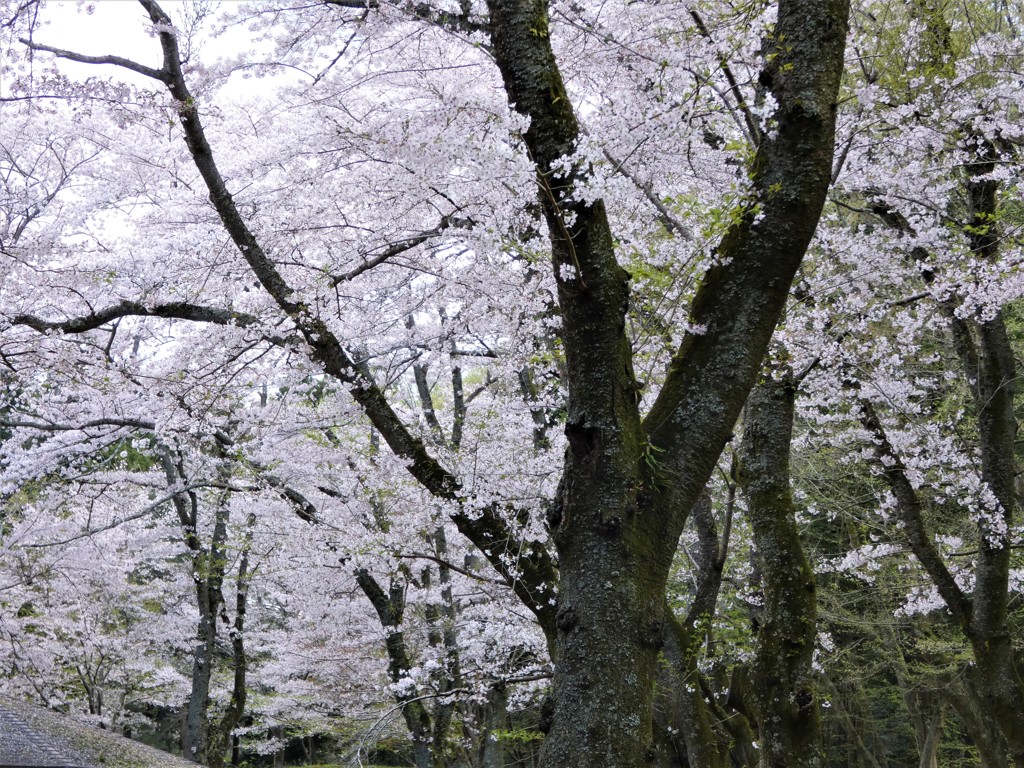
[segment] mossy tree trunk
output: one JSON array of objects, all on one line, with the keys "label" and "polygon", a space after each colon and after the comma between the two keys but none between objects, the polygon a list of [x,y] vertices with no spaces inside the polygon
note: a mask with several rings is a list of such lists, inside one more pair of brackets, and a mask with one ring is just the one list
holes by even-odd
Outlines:
[{"label": "mossy tree trunk", "polygon": [[550,45],[547,5],[543,0],[489,0],[492,49],[511,104],[531,120],[523,138],[536,167],[539,198],[546,217],[559,296],[569,398],[566,432],[569,442],[560,491],[553,508],[552,524],[560,571],[553,704],[540,764],[546,768],[645,766],[654,757],[651,743],[654,681],[665,628],[665,583],[679,533],[712,471],[752,385],[796,271],[817,224],[832,169],[835,113],[849,8],[845,0],[781,0],[773,40],[767,40],[764,78],[778,103],[776,132],[761,137],[751,172],[753,195],[719,246],[720,263],[708,272],[694,302],[690,321],[704,333],[687,335],[671,364],[665,384],[646,418],[642,417],[624,320],[629,300],[629,275],[619,266],[603,201],[583,203],[573,193],[588,171],[579,166],[556,172],[560,160],[574,153],[580,130]]},{"label": "mossy tree trunk", "polygon": [[752,732],[737,729],[744,717],[736,711],[725,717],[715,710],[705,677],[698,667],[701,647],[709,641],[711,621],[715,613],[721,583],[731,525],[733,492],[731,488],[727,505],[725,530],[720,536],[715,522],[710,494],[703,493],[691,513],[698,537],[696,589],[686,615],[679,618],[666,606],[666,626],[656,686],[655,729],[656,764],[665,768],[721,768],[742,763],[736,757],[754,741]]},{"label": "mossy tree trunk", "polygon": [[775,379],[769,373],[750,393],[744,417],[739,478],[745,499],[762,578],[764,601],[756,637],[756,656],[752,670],[752,696],[760,733],[760,767],[765,768],[819,768],[824,765],[819,712],[820,706],[812,666],[815,645],[817,604],[815,578],[804,552],[798,532],[790,480],[790,447],[794,414],[796,383],[788,372]]}]

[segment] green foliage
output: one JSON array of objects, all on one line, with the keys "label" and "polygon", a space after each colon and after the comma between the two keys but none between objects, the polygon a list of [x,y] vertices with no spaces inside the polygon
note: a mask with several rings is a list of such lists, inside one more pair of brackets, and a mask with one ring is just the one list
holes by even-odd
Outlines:
[{"label": "green foliage", "polygon": [[491,733],[505,744],[512,745],[525,745],[533,743],[538,743],[543,740],[543,734],[537,730],[526,728],[517,728],[513,729],[496,729]]}]

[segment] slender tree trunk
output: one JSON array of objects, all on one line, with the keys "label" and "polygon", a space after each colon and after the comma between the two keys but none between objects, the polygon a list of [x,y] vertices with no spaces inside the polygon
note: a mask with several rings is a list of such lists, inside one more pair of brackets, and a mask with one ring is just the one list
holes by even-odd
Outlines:
[{"label": "slender tree trunk", "polygon": [[819,768],[824,765],[819,714],[820,705],[811,664],[816,640],[816,581],[800,542],[790,484],[790,446],[794,413],[795,385],[790,374],[779,379],[766,377],[753,389],[748,400],[743,425],[740,477],[761,569],[764,598],[754,664],[753,697],[760,730],[760,767],[765,768]]},{"label": "slender tree trunk", "polygon": [[[221,495],[216,504],[214,527],[209,546],[205,547],[198,532],[199,510],[199,498],[191,491],[186,494],[178,494],[172,500],[181,525],[184,542],[191,554],[192,575],[199,614],[194,651],[190,694],[186,710],[182,738],[182,748],[185,758],[203,764],[208,760],[210,687],[216,651],[217,621],[223,601],[222,587],[226,565],[225,547],[230,513],[227,492]],[[186,476],[183,466],[165,446],[160,455],[167,483],[171,486],[185,482]],[[226,478],[231,468],[225,463],[223,470]]]},{"label": "slender tree trunk", "polygon": [[[988,318],[961,318],[954,298],[941,303],[976,411],[981,462],[981,477],[997,503],[978,513],[964,508],[964,516],[973,517],[979,531],[973,590],[969,595],[961,588],[935,546],[927,526],[925,503],[907,476],[906,468],[889,441],[881,420],[869,402],[862,402],[862,422],[875,437],[874,448],[882,474],[895,495],[910,546],[938,589],[953,618],[970,643],[976,663],[967,671],[988,716],[998,725],[1008,745],[1015,767],[1024,768],[1024,686],[1020,659],[1008,626],[1011,533],[1016,515],[1016,444],[1017,422],[1014,409],[1016,389],[1016,363],[1001,309]],[[965,167],[969,219],[964,226],[973,253],[992,262],[997,259],[1002,240],[997,227],[999,182],[990,177],[998,159],[993,145],[979,137],[977,159]]]},{"label": "slender tree trunk", "polygon": [[457,629],[457,617],[452,586],[451,571],[447,564],[448,552],[446,533],[443,526],[437,526],[431,541],[439,562],[439,580],[441,588],[441,604],[428,607],[427,618],[430,628],[428,634],[431,645],[442,654],[442,663],[434,680],[439,696],[435,701],[432,716],[432,749],[439,766],[445,763],[449,730],[457,704],[453,698],[447,699],[442,695],[462,686],[462,678]]},{"label": "slender tree trunk", "polygon": [[[386,592],[366,569],[359,569],[355,575],[357,583],[374,608],[386,633],[385,642],[388,659],[388,677],[394,685],[408,678],[412,666],[404,633],[401,629],[405,608],[405,592],[403,584],[394,579]],[[432,748],[433,721],[424,703],[412,692],[399,688],[395,696],[397,702],[402,708],[402,714],[412,739],[414,760],[417,768],[439,768],[443,765],[442,756],[435,754]]]},{"label": "slender tree trunk", "polygon": [[248,592],[252,576],[249,559],[256,516],[250,512],[240,553],[236,585],[235,616],[229,632],[231,640],[232,652],[233,680],[231,696],[229,703],[216,727],[211,729],[208,751],[208,765],[212,768],[222,768],[233,740],[233,731],[244,716],[247,699],[247,681],[248,659],[245,644],[245,625],[248,603]]},{"label": "slender tree trunk", "polygon": [[658,680],[659,694],[655,702],[661,710],[657,717],[659,730],[665,734],[664,744],[659,745],[661,764],[672,768],[684,766],[691,768],[726,768],[729,764],[729,740],[716,730],[713,716],[704,697],[704,692],[696,662],[695,631],[682,622],[669,618],[664,645],[662,650],[663,658]]},{"label": "slender tree trunk", "polygon": [[508,716],[507,709],[507,693],[504,684],[496,684],[490,687],[483,713],[484,720],[479,753],[479,768],[505,768],[505,747],[499,732],[507,727]]},{"label": "slender tree trunk", "polygon": [[[1016,361],[1001,310],[992,319],[969,322],[950,315],[955,344],[967,374],[977,412],[981,451],[982,477],[997,499],[999,508],[985,512],[978,522],[980,535],[972,611],[968,631],[976,662],[970,672],[991,716],[998,723],[1009,746],[1015,766],[1024,768],[1024,681],[1008,623],[1011,532],[1013,528],[1017,503],[1016,420],[1014,404],[1017,385]],[[992,261],[998,258],[1001,239],[997,224],[999,182],[988,176],[995,170],[998,153],[988,141],[980,143],[980,158],[966,169],[969,214],[968,237],[973,253]]]},{"label": "slender tree trunk", "polygon": [[195,590],[197,603],[201,609],[194,648],[189,699],[186,711],[184,731],[182,735],[182,747],[184,756],[193,762],[206,763],[208,746],[208,714],[210,685],[216,641],[216,615],[211,612],[216,610],[216,606],[211,606],[210,586],[208,579],[197,579]]},{"label": "slender tree trunk", "polygon": [[864,742],[862,730],[854,722],[841,693],[828,676],[823,674],[820,679],[830,695],[833,714],[840,726],[847,735],[851,749],[851,753],[856,755],[859,759],[859,763],[870,768],[886,768],[873,752]]},{"label": "slender tree trunk", "polygon": [[920,747],[920,753],[919,768],[939,768],[938,757],[938,749],[940,744],[944,717],[943,707],[939,706],[935,708],[925,724],[924,737]]}]

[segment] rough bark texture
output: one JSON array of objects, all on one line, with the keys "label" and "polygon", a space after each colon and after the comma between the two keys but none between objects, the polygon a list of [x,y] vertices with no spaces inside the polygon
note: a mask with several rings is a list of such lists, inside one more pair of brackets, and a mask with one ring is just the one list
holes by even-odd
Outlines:
[{"label": "rough bark texture", "polygon": [[737,713],[727,716],[715,711],[697,664],[700,646],[708,642],[710,621],[714,615],[721,585],[732,512],[732,494],[731,490],[725,530],[721,538],[716,529],[710,494],[703,493],[691,513],[698,533],[697,588],[686,617],[678,617],[666,606],[666,628],[656,685],[655,712],[655,736],[656,764],[665,768],[724,768],[730,764],[730,753],[736,754],[733,748],[743,748],[754,740],[752,732],[738,733],[735,727],[742,716]]},{"label": "rough bark texture", "polygon": [[531,121],[523,138],[537,171],[538,191],[549,229],[562,318],[569,400],[566,432],[569,442],[561,491],[551,514],[560,571],[553,706],[541,762],[546,768],[601,765],[613,768],[644,765],[654,757],[651,747],[653,687],[665,625],[663,589],[681,526],[706,482],[744,402],[820,214],[832,167],[836,97],[841,72],[848,11],[847,2],[782,2],[764,76],[779,104],[776,132],[760,144],[752,171],[753,197],[718,249],[722,263],[708,272],[694,304],[691,321],[706,331],[685,337],[652,412],[642,420],[624,320],[629,293],[627,273],[618,265],[603,203],[583,204],[572,195],[584,167],[553,173],[557,161],[573,152],[580,132],[550,45],[547,6],[543,0],[490,0],[491,44],[511,104]]},{"label": "rough bark texture", "polygon": [[789,375],[780,379],[764,378],[752,391],[747,402],[743,426],[740,480],[747,503],[747,512],[761,569],[764,603],[756,639],[753,696],[760,732],[760,767],[765,768],[818,768],[825,764],[822,748],[818,699],[812,666],[816,635],[816,581],[803,550],[797,530],[790,481],[790,452],[796,387]]},{"label": "rough bark texture", "polygon": [[956,712],[961,726],[967,733],[977,752],[982,768],[1006,768],[1008,748],[1006,742],[998,728],[984,709],[980,697],[972,690],[971,683],[961,678],[953,681],[942,689],[942,694]]}]

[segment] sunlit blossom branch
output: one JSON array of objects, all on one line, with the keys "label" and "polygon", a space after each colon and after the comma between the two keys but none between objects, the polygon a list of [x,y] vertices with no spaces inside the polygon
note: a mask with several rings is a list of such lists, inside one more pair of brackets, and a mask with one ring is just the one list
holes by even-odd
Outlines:
[{"label": "sunlit blossom branch", "polygon": [[[366,367],[357,362],[326,323],[298,298],[242,216],[216,162],[201,120],[199,105],[188,88],[181,66],[181,56],[172,20],[155,0],[138,0],[149,15],[163,52],[163,66],[158,71],[118,57],[93,57],[48,47],[39,47],[27,40],[25,44],[80,63],[117,65],[164,82],[175,102],[186,145],[210,194],[210,200],[225,229],[263,288],[294,324],[308,346],[311,356],[327,374],[345,385],[393,452],[408,461],[408,470],[423,487],[437,498],[457,502],[458,510],[451,515],[459,530],[484,552],[513,589],[536,614],[547,632],[553,636],[553,610],[546,596],[557,580],[557,571],[549,553],[541,544],[518,542],[496,508],[463,510],[468,502],[457,478],[428,451],[422,440],[410,432]],[[161,317],[246,326],[257,322],[251,315],[179,303],[148,307],[136,302],[123,301],[113,307],[79,318],[57,321],[21,314],[8,322],[46,332],[82,333],[125,315]],[[413,248],[408,242],[394,247]],[[386,252],[375,258],[392,257]],[[171,500],[181,502],[180,495]]]},{"label": "sunlit blossom branch", "polygon": [[535,594],[557,582],[557,569],[543,545],[518,543],[496,509],[470,511],[463,509],[467,501],[458,478],[429,452],[423,441],[410,432],[379,385],[369,375],[368,368],[359,365],[327,324],[299,299],[242,216],[216,162],[201,119],[199,107],[186,82],[180,63],[181,57],[171,19],[155,0],[140,0],[156,30],[162,48],[167,88],[176,103],[180,123],[190,155],[209,191],[211,201],[226,231],[266,292],[295,324],[308,346],[310,354],[326,374],[343,383],[392,451],[407,460],[408,472],[435,498],[458,502],[458,511],[451,515],[461,533],[488,554],[488,559],[553,636],[554,608]]}]

